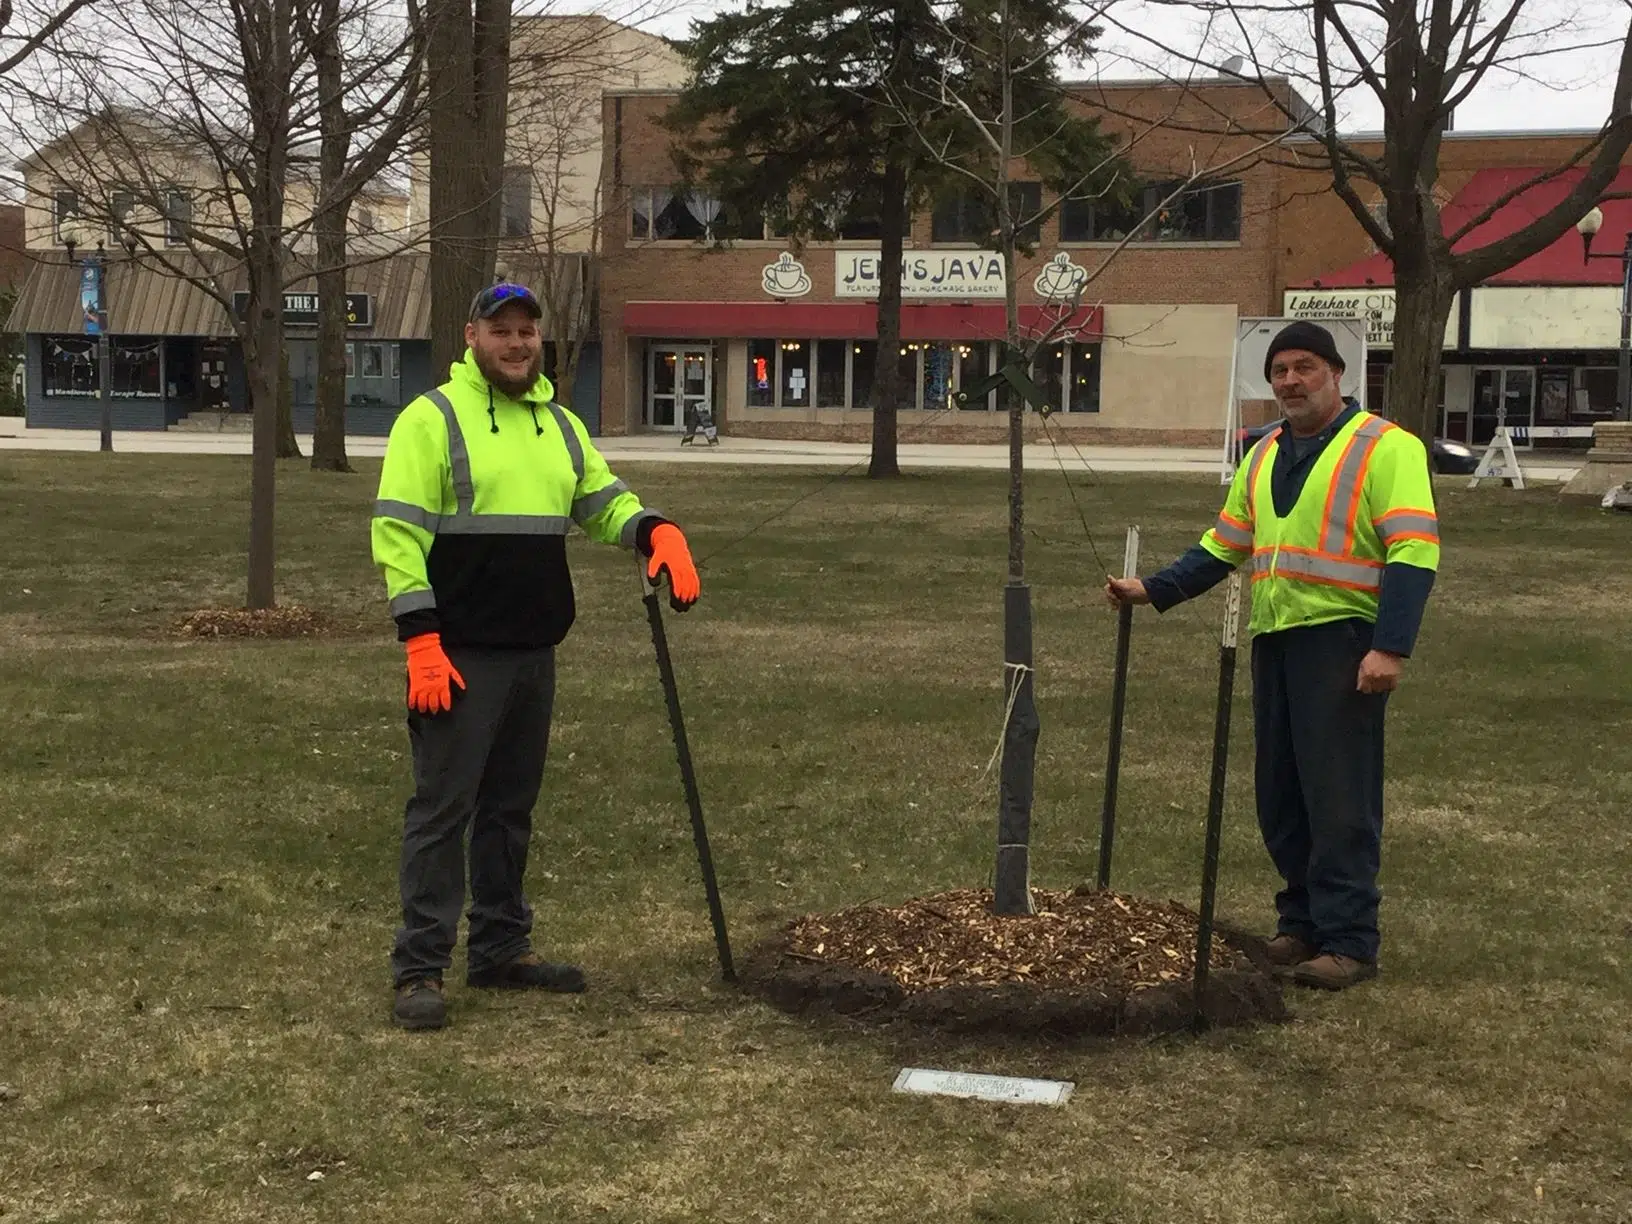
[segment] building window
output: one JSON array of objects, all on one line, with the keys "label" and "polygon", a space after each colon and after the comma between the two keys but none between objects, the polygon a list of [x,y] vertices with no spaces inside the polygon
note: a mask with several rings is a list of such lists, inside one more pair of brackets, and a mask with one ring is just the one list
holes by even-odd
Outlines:
[{"label": "building window", "polygon": [[[989,375],[989,362],[990,346],[984,342],[960,345],[958,352],[958,376],[960,389],[975,386]],[[989,390],[986,394],[957,405],[962,409],[972,411],[989,411],[992,404],[993,393]]]},{"label": "building window", "polygon": [[160,338],[129,337],[112,341],[110,356],[112,396],[116,398],[161,398],[161,352],[162,342]]},{"label": "building window", "polygon": [[919,353],[921,346],[917,341],[902,346],[898,366],[898,385],[900,398],[897,403],[897,410],[916,410],[918,406],[918,397],[921,390],[919,372]]},{"label": "building window", "polygon": [[348,343],[345,347],[346,359],[346,377],[349,379],[355,377],[356,367],[356,345],[352,343]]},{"label": "building window", "polygon": [[69,219],[77,217],[79,213],[78,193],[71,189],[59,189],[53,195],[53,219],[55,240],[57,244],[62,244],[62,233],[64,225]]},{"label": "building window", "polygon": [[504,167],[501,205],[500,232],[503,238],[520,238],[528,236],[532,231],[532,183],[529,168],[524,165],[512,165]]},{"label": "building window", "polygon": [[845,193],[835,198],[822,208],[823,224],[817,236],[828,240],[877,241],[881,236],[880,208],[876,198],[861,197],[851,193]]},{"label": "building window", "polygon": [[1096,344],[1084,344],[1076,343],[1069,346],[1070,375],[1069,393],[1064,409],[1070,413],[1098,413],[1100,409],[1100,346]]},{"label": "building window", "polygon": [[851,392],[850,405],[853,409],[870,410],[877,358],[877,342],[873,340],[859,340],[851,343]]},{"label": "building window", "polygon": [[401,379],[401,343],[395,343],[388,346],[390,354],[390,378],[394,380]]},{"label": "building window", "polygon": [[42,393],[48,397],[71,397],[94,396],[99,390],[94,342],[83,338],[45,336],[42,340]]},{"label": "building window", "polygon": [[777,342],[769,339],[756,339],[748,341],[747,405],[751,407],[774,407],[776,400],[777,370]]},{"label": "building window", "polygon": [[1035,354],[1033,360],[1032,379],[1044,394],[1046,401],[1055,409],[1060,408],[1064,400],[1065,367],[1067,343],[1060,342],[1051,345]]},{"label": "building window", "polygon": [[355,221],[355,231],[358,236],[370,236],[376,232],[376,217],[371,207],[364,205],[358,205]]},{"label": "building window", "polygon": [[192,217],[192,207],[190,197],[186,191],[179,189],[172,189],[166,192],[165,201],[165,240],[167,246],[176,246],[184,244],[188,239]]},{"label": "building window", "polygon": [[823,339],[816,342],[816,408],[844,408],[848,382],[846,360],[850,345],[846,340]]},{"label": "building window", "polygon": [[810,379],[811,374],[810,361],[812,345],[807,341],[783,341],[781,345],[781,372],[778,385],[781,407],[809,407],[811,394]]},{"label": "building window", "polygon": [[368,379],[384,378],[384,357],[383,346],[378,344],[366,344],[361,346],[361,377]]},{"label": "building window", "polygon": [[109,206],[110,222],[109,236],[110,244],[119,244],[124,242],[129,231],[129,220],[135,208],[136,200],[135,193],[127,189],[115,189],[110,194]]},{"label": "building window", "polygon": [[1061,242],[1120,242],[1132,233],[1134,241],[1165,243],[1209,241],[1240,241],[1242,183],[1236,182],[1196,186],[1169,200],[1181,181],[1147,183],[1136,190],[1127,204],[1108,198],[1067,199],[1062,205],[1060,217]]},{"label": "building window", "polygon": [[922,406],[925,411],[939,412],[947,410],[952,404],[955,352],[954,347],[949,343],[937,342],[923,345],[922,350]]},{"label": "building window", "polygon": [[765,232],[764,218],[757,214],[733,215],[718,198],[705,192],[678,192],[660,187],[633,187],[630,192],[630,237],[637,240],[694,241],[740,238],[761,239]]},{"label": "building window", "polygon": [[[997,219],[991,199],[984,195],[961,191],[945,195],[935,204],[932,216],[932,241],[939,243],[987,243],[996,236]],[[1021,244],[1035,246],[1040,240],[1040,221],[1035,220],[1041,208],[1041,183],[1034,181],[1015,181],[1008,184],[1011,216],[1018,227],[1016,238]]]}]

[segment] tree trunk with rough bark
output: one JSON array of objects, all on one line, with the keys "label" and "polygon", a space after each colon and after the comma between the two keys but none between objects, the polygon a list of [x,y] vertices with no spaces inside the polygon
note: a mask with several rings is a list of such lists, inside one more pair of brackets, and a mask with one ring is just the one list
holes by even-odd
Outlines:
[{"label": "tree trunk with rough bark", "polygon": [[898,409],[904,392],[900,379],[901,299],[903,248],[910,219],[906,200],[908,172],[905,152],[893,149],[884,169],[880,213],[880,251],[876,362],[872,390],[872,447],[868,473],[869,478],[892,478],[900,475],[898,456]]},{"label": "tree trunk with rough bark", "polygon": [[473,0],[435,0],[427,5],[430,163],[430,263],[433,377],[440,381],[464,350],[463,331],[472,297],[492,279],[496,259],[507,108],[511,10],[509,0]]},{"label": "tree trunk with rough bark", "polygon": [[[1396,274],[1396,303],[1392,358],[1388,373],[1387,406],[1393,420],[1430,445],[1439,427],[1439,393],[1443,338],[1456,293],[1444,268],[1436,275],[1432,268],[1407,270],[1403,265]],[[1364,378],[1364,372],[1351,372],[1349,393],[1355,394]]]},{"label": "tree trunk with rough bark", "polygon": [[321,0],[312,40],[319,95],[320,146],[319,157],[320,199],[324,204],[314,221],[318,270],[316,284],[319,306],[316,400],[311,463],[313,470],[351,473],[345,443],[346,417],[346,374],[345,349],[347,328],[346,291],[347,231],[351,200],[336,198],[338,185],[345,175],[350,142],[345,107],[342,54],[339,41],[340,0]]}]

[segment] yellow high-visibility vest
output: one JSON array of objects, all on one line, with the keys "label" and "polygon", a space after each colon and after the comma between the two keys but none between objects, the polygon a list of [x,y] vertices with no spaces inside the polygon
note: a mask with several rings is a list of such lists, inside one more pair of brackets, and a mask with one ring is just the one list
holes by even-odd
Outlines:
[{"label": "yellow high-visibility vest", "polygon": [[1413,434],[1363,410],[1344,423],[1316,461],[1299,496],[1284,518],[1276,512],[1271,484],[1278,447],[1277,431],[1260,440],[1237,470],[1224,508],[1200,542],[1204,549],[1233,566],[1252,560],[1251,631],[1256,634],[1356,617],[1375,622],[1384,566],[1395,561],[1437,571],[1441,543],[1425,446]]}]

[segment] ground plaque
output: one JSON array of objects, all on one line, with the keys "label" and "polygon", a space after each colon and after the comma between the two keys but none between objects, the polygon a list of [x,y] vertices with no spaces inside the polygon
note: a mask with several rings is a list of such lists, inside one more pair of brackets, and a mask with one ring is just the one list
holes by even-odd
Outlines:
[{"label": "ground plaque", "polygon": [[1062,1105],[1068,1100],[1074,1087],[1074,1083],[973,1073],[963,1073],[920,1068],[905,1068],[899,1074],[892,1089],[897,1092],[924,1095],[944,1095],[1010,1103]]}]

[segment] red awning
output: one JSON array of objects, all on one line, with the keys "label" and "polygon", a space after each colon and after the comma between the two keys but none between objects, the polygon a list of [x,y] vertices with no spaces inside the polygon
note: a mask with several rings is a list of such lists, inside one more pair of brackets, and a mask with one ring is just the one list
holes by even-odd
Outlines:
[{"label": "red awning", "polygon": [[[1456,251],[1477,248],[1515,232],[1560,203],[1580,180],[1585,171],[1572,170],[1545,182],[1531,183],[1546,170],[1517,167],[1479,170],[1441,211],[1444,232],[1452,233],[1494,207],[1493,213],[1455,244]],[[1535,255],[1487,279],[1486,284],[1584,286],[1621,284],[1622,270],[1619,259],[1583,260],[1582,241],[1572,224],[1558,239]],[[1348,266],[1290,288],[1352,288],[1394,285],[1393,263],[1380,252]],[[1632,198],[1602,201],[1603,225],[1592,246],[1592,251],[1619,254],[1632,227]],[[1605,193],[1632,192],[1632,169],[1622,168]],[[1518,194],[1503,203],[1504,197],[1516,190]]]},{"label": "red awning", "polygon": [[[783,339],[818,338],[861,339],[877,336],[877,310],[874,302],[838,303],[811,303],[792,301],[728,302],[639,302],[626,302],[622,318],[627,335],[690,338],[760,338]],[[1001,339],[1006,335],[1004,306],[991,304],[940,303],[902,305],[902,340],[942,340]],[[1078,339],[1099,340],[1103,332],[1103,308],[1086,305],[1069,314],[1064,334],[1057,328],[1065,309],[1026,305],[1020,307],[1021,329],[1034,338],[1051,330]]]}]

